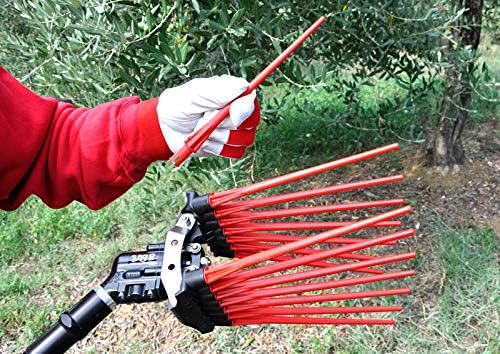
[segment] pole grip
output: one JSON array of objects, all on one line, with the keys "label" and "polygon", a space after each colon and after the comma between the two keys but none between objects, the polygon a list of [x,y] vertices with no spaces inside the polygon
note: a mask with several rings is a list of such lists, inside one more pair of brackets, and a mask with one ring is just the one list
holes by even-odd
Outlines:
[{"label": "pole grip", "polygon": [[98,295],[96,290],[92,290],[69,311],[65,312],[60,316],[59,321],[35,342],[26,349],[25,353],[30,354],[56,354],[65,353],[70,347],[83,338],[105,318],[112,312],[112,308]]}]

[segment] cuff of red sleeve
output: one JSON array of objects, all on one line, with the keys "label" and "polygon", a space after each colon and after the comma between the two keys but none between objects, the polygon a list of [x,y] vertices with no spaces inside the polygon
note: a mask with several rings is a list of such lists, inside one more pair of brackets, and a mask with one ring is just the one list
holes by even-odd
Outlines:
[{"label": "cuff of red sleeve", "polygon": [[121,123],[121,130],[124,142],[130,155],[135,163],[146,165],[158,160],[168,160],[173,154],[170,150],[161,131],[156,110],[158,98],[154,98],[149,100],[143,101],[136,105],[130,106],[131,112],[127,108],[122,116]]}]

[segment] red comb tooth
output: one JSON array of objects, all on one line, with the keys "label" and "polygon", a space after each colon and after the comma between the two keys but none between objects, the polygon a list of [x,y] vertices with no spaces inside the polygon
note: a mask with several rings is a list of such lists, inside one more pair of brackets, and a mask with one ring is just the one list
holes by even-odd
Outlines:
[{"label": "red comb tooth", "polygon": [[[228,236],[257,231],[282,231],[305,230],[321,230],[341,228],[341,227],[354,224],[354,222],[273,222],[269,223],[252,223],[242,224],[231,227],[225,227],[221,225],[224,235]],[[395,220],[396,221],[389,220],[391,221],[382,221],[369,226],[372,227],[400,227],[402,222]]]},{"label": "red comb tooth", "polygon": [[[333,264],[335,263],[316,261],[318,262],[312,262],[308,264],[308,266],[321,267],[329,267],[336,264]],[[241,258],[255,253],[254,251],[250,250],[249,251],[243,250],[236,250],[235,253],[236,253],[235,257]],[[279,256],[271,260],[276,261],[286,261],[292,259],[294,259],[294,257],[288,256]],[[375,273],[378,274],[380,273]]]},{"label": "red comb tooth", "polygon": [[[265,234],[254,232],[249,232],[249,233],[240,235],[228,236],[226,241],[230,243],[247,242],[256,242],[260,241],[275,242],[292,242],[300,240],[311,236],[292,235],[274,234]],[[360,242],[366,240],[362,238],[333,238],[325,241],[322,243],[329,244],[351,244]],[[382,244],[385,245],[394,245],[398,241],[392,241]]]},{"label": "red comb tooth", "polygon": [[330,294],[313,295],[270,298],[256,299],[252,300],[250,304],[242,305],[232,305],[224,307],[225,314],[240,311],[247,311],[259,308],[273,306],[279,306],[292,305],[307,304],[329,302],[335,302],[347,300],[360,299],[401,295],[407,295],[411,293],[410,288],[397,288],[399,289],[375,290],[360,292],[349,292]]},{"label": "red comb tooth", "polygon": [[[286,286],[276,288],[253,290],[247,292],[243,295],[237,296],[233,298],[223,299],[219,301],[220,305],[223,307],[239,304],[244,304],[258,299],[310,292],[345,287],[390,280],[412,276],[416,273],[411,270],[407,270],[376,275],[372,275],[335,280],[329,281],[298,285]],[[217,300],[219,296],[217,292],[212,290]],[[369,292],[359,292],[360,295]]]},{"label": "red comb tooth", "polygon": [[396,321],[387,319],[365,319],[343,318],[322,318],[300,317],[276,316],[263,316],[263,317],[248,319],[239,319],[232,322],[233,326],[263,324],[286,324],[323,325],[394,325]]},{"label": "red comb tooth", "polygon": [[210,202],[215,211],[215,215],[219,218],[237,212],[245,210],[258,208],[300,200],[309,199],[321,196],[328,195],[386,184],[402,181],[405,178],[401,175],[394,175],[396,176],[391,176],[337,185],[310,190],[281,194],[268,197],[239,201],[235,201],[230,203],[215,206]]},{"label": "red comb tooth", "polygon": [[347,165],[361,161],[399,149],[399,145],[397,144],[390,145],[378,148],[348,157],[309,168],[299,171],[294,172],[250,185],[219,193],[215,193],[210,196],[210,203],[213,208],[235,199],[252,194],[278,186],[296,181],[305,178],[309,177]]},{"label": "red comb tooth", "polygon": [[[248,246],[240,245],[230,248],[236,252],[241,251],[254,253],[263,250],[273,248],[273,245],[260,245],[261,246],[271,246],[267,247],[259,248],[259,245],[246,245]],[[343,254],[335,257],[336,258],[359,259],[375,259],[378,257],[360,255],[352,254]],[[304,265],[311,266],[316,266],[321,268],[335,266],[340,264],[328,262],[312,261]],[[355,272],[375,274],[381,274],[384,272],[378,269],[364,268],[365,267],[352,270]],[[307,249],[302,250],[296,250],[295,253],[298,254],[317,254],[321,250]],[[296,257],[285,256],[281,256],[273,259],[273,260],[278,261],[285,261],[297,259]]]},{"label": "red comb tooth", "polygon": [[[252,250],[259,251],[271,249],[276,247],[276,245],[260,243],[253,243],[249,244],[241,243],[237,243],[239,244],[232,245],[230,249],[237,250],[243,250],[247,251]],[[360,254],[346,253],[335,256],[335,258],[349,259],[362,260],[367,260],[376,259],[376,256],[372,256]],[[306,248],[300,249],[294,251],[295,254],[301,254],[305,255],[314,254],[324,251],[324,249],[319,249]]]},{"label": "red comb tooth", "polygon": [[378,313],[385,312],[398,312],[402,311],[402,306],[366,306],[364,307],[360,306],[358,307],[281,307],[257,308],[252,311],[235,312],[229,315],[229,319],[232,320],[247,318],[247,319],[256,318],[263,316],[271,316],[278,315],[282,316],[299,315],[317,315],[340,314]]},{"label": "red comb tooth", "polygon": [[261,220],[300,216],[346,211],[390,206],[403,205],[405,200],[401,199],[392,199],[390,200],[384,200],[364,202],[355,202],[313,207],[291,208],[286,209],[270,210],[258,212],[240,212],[224,217],[218,217],[219,225],[224,226],[228,226],[234,224],[248,222],[257,220]]},{"label": "red comb tooth", "polygon": [[[240,243],[231,245],[231,249],[236,251],[257,252],[274,248],[276,245],[260,243],[244,244],[246,243]],[[345,254],[340,254],[332,258],[346,259],[353,260],[368,260],[375,259],[378,257],[369,255],[350,253],[343,253]],[[299,249],[294,251],[294,254],[299,255],[303,255],[316,254],[320,252],[324,251],[324,249],[318,249],[306,248],[304,249]],[[309,265],[312,263],[308,263]]]},{"label": "red comb tooth", "polygon": [[[306,265],[321,268],[325,268],[333,266],[338,265],[337,263],[325,262],[319,261],[311,262]],[[358,268],[352,271],[358,273],[379,274],[383,274],[384,272],[382,270],[369,268]],[[288,256],[279,256],[274,258],[273,257],[273,261],[280,261],[278,262],[287,261],[296,258]],[[238,258],[242,258],[250,255],[256,252],[245,253],[245,251],[241,251],[237,250],[235,256]]]}]

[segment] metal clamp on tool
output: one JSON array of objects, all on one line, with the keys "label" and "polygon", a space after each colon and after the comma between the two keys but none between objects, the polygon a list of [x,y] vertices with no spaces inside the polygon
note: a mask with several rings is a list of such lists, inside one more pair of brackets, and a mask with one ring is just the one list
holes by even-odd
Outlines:
[{"label": "metal clamp on tool", "polygon": [[188,194],[188,201],[183,213],[178,220],[176,226],[167,233],[165,245],[165,254],[161,277],[162,282],[165,286],[168,299],[168,307],[182,323],[198,330],[202,333],[212,332],[215,325],[232,325],[214,297],[204,280],[203,275],[204,268],[211,263],[204,250],[199,242],[206,242],[206,234],[201,232],[200,225],[193,214],[184,212],[189,208],[192,194]]}]

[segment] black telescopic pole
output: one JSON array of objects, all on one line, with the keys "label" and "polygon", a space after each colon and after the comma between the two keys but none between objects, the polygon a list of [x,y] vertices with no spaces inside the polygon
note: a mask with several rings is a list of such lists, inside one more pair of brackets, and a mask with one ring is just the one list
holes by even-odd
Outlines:
[{"label": "black telescopic pole", "polygon": [[60,316],[59,321],[40,338],[28,348],[25,353],[30,354],[61,354],[66,352],[70,347],[83,338],[105,318],[109,315],[116,304],[106,291],[99,287],[97,289],[90,292],[71,309]]}]

